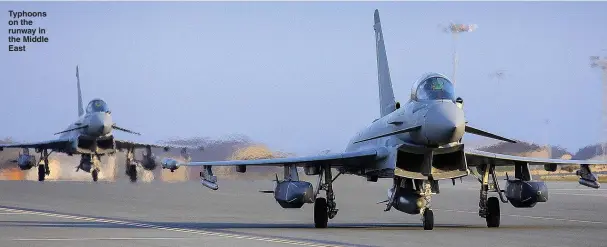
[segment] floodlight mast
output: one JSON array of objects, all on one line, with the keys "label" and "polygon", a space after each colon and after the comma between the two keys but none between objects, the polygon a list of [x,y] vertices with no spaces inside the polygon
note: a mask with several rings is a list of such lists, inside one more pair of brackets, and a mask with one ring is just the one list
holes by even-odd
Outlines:
[{"label": "floodlight mast", "polygon": [[607,57],[600,58],[599,56],[590,56],[591,68],[600,68],[602,71],[602,89],[603,87],[602,104],[602,135],[601,146],[603,159],[607,160],[606,152],[607,145],[606,147],[607,137]]},{"label": "floodlight mast", "polygon": [[471,32],[477,29],[477,25],[475,24],[458,24],[451,22],[449,26],[442,30],[448,33],[451,33],[453,38],[453,74],[451,79],[454,85],[455,85],[456,81],[456,73],[458,60],[457,49],[457,41],[459,34],[460,33],[467,32]]}]

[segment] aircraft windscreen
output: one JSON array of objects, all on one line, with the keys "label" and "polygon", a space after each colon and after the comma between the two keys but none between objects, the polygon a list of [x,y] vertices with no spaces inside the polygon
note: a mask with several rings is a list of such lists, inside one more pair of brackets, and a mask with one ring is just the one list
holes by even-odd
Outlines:
[{"label": "aircraft windscreen", "polygon": [[92,100],[88,105],[86,111],[88,112],[86,113],[99,112],[109,112],[109,108],[106,103],[102,100]]},{"label": "aircraft windscreen", "polygon": [[416,96],[418,100],[440,100],[442,99],[455,100],[455,96],[453,84],[448,80],[444,78],[440,77],[433,77],[427,79],[420,84],[417,90]]}]

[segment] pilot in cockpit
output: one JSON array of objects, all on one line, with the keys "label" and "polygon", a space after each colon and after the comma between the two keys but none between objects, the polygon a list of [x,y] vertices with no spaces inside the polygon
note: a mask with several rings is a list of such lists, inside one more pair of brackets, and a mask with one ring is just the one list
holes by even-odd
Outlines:
[{"label": "pilot in cockpit", "polygon": [[109,108],[105,101],[99,99],[95,99],[90,102],[87,107],[86,110],[87,113],[100,112],[105,112],[109,113]]},{"label": "pilot in cockpit", "polygon": [[418,100],[440,100],[442,99],[455,100],[454,90],[451,82],[444,78],[440,77],[432,77],[427,79],[420,85],[418,89],[417,96]]}]

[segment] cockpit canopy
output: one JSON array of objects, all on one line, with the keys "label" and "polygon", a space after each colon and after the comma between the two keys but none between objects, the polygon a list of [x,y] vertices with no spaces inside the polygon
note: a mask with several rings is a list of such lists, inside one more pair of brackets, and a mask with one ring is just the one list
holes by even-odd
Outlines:
[{"label": "cockpit canopy", "polygon": [[106,102],[100,99],[96,99],[91,101],[90,101],[86,109],[86,113],[103,112],[110,112],[109,108]]},{"label": "cockpit canopy", "polygon": [[456,98],[453,84],[449,80],[444,77],[437,74],[428,76],[418,82],[416,87],[413,88],[412,97],[416,100],[451,100],[455,102]]}]

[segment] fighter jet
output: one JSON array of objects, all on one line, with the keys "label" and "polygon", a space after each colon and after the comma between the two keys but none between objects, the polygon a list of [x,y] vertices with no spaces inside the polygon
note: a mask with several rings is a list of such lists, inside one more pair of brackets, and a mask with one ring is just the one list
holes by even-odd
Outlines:
[{"label": "fighter jet", "polygon": [[[181,162],[168,158],[162,160],[162,167],[172,171],[182,166],[202,166],[201,178],[203,185],[214,190],[218,190],[217,179],[212,172],[212,166],[237,166],[237,172],[245,173],[247,166],[284,166],[284,179],[277,182],[273,193],[275,199],[282,208],[300,208],[307,203],[314,203],[314,222],[316,228],[326,228],[329,220],[335,217],[338,212],[332,184],[342,174],[362,176],[371,182],[377,182],[379,178],[392,179],[393,183],[388,192],[388,199],[379,203],[386,203],[385,211],[395,209],[408,214],[420,214],[424,230],[431,230],[435,226],[431,202],[432,195],[440,193],[438,180],[453,180],[470,175],[476,176],[479,182],[479,216],[486,219],[487,227],[500,227],[500,202],[509,203],[518,208],[532,208],[539,202],[547,202],[548,192],[545,182],[532,180],[529,165],[543,165],[546,171],[556,171],[558,165],[579,164],[581,168],[577,173],[580,184],[594,188],[600,187],[596,175],[592,173],[589,165],[606,165],[605,161],[547,159],[504,155],[465,148],[462,139],[464,132],[513,143],[517,142],[470,126],[465,118],[463,100],[456,96],[454,86],[446,76],[436,73],[425,74],[413,84],[409,100],[403,105],[395,101],[379,14],[376,9],[374,16],[374,25],[376,45],[379,92],[379,107],[380,117],[353,137],[342,153],[303,157],[202,162]],[[495,171],[496,166],[513,166],[514,178],[507,177],[506,190],[500,188]],[[299,180],[297,167],[302,167],[306,175],[319,175],[316,190],[309,182]],[[487,198],[489,192],[496,192],[497,196]],[[325,197],[321,197],[320,190],[325,190]]]},{"label": "fighter jet", "polygon": [[[182,155],[187,154],[186,147],[139,143],[135,142],[115,139],[112,130],[117,130],[133,134],[140,135],[139,133],[120,127],[113,122],[111,112],[106,102],[101,99],[92,99],[84,110],[79,78],[78,65],[76,71],[78,98],[78,119],[64,130],[56,133],[59,137],[52,140],[38,142],[0,145],[0,152],[5,148],[22,148],[23,151],[15,161],[22,170],[28,170],[35,166],[38,166],[38,181],[44,181],[51,171],[48,160],[49,155],[55,152],[65,153],[71,156],[75,154],[81,155],[81,160],[75,171],[82,170],[92,174],[93,181],[97,181],[100,168],[100,157],[106,155],[113,155],[118,151],[126,150],[126,173],[132,182],[137,182],[137,166],[141,166],[146,170],[154,170],[157,166],[157,161],[151,150],[151,147],[162,148],[166,151],[173,147],[182,148]],[[135,148],[146,148],[142,160],[136,160],[134,154]],[[29,154],[29,148],[35,149],[40,155],[40,162],[36,162],[36,157]]]}]

